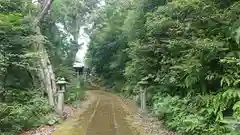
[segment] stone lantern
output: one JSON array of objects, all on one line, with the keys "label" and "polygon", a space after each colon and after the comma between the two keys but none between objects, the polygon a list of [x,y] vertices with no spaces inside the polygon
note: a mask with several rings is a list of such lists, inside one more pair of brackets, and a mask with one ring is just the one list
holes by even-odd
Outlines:
[{"label": "stone lantern", "polygon": [[152,83],[155,77],[155,76],[151,74],[147,74],[149,75],[147,76],[140,80],[142,81],[138,82],[138,84],[140,87],[140,91],[141,107],[142,111],[146,111],[147,107],[146,105],[147,99],[146,99],[148,94],[147,89],[148,86],[150,86],[148,85]]},{"label": "stone lantern", "polygon": [[60,79],[55,83],[58,85],[58,89],[57,94],[58,95],[57,98],[57,112],[61,115],[63,116],[63,112],[64,98],[64,93],[66,90],[66,85],[68,82],[64,79],[66,78],[62,78]]},{"label": "stone lantern", "polygon": [[140,86],[140,95],[141,105],[141,109],[142,111],[146,111],[146,88],[145,88],[148,83],[148,81],[144,79],[142,80],[137,84]]}]

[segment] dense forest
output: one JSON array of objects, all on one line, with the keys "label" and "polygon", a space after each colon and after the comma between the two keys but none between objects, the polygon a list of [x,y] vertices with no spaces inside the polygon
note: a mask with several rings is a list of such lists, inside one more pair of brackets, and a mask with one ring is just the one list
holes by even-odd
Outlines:
[{"label": "dense forest", "polygon": [[58,77],[65,77],[70,82],[65,97],[65,103],[76,106],[84,91],[76,88],[77,81],[72,67],[76,53],[81,46],[79,42],[81,26],[90,25],[89,29],[84,30],[90,37],[86,61],[87,67],[91,70],[92,80],[117,92],[129,97],[134,97],[140,93],[142,89],[147,90],[147,109],[170,129],[185,135],[240,135],[240,29],[240,0],[104,0],[57,0],[0,0],[0,131],[0,135],[13,135],[18,134],[24,130],[38,127],[45,124],[54,124],[58,122],[58,118],[49,114],[55,113],[56,103],[55,95],[57,90],[56,82]]},{"label": "dense forest", "polygon": [[[78,38],[79,36],[80,26],[83,26],[88,20],[88,16],[97,5],[97,0],[74,0],[70,1],[66,0],[37,0],[33,2],[32,0],[0,0],[0,84],[0,135],[12,135],[17,134],[23,130],[40,126],[42,124],[48,123],[53,124],[56,120],[52,117],[46,117],[46,114],[54,112],[55,105],[54,100],[54,95],[56,91],[56,77],[64,77],[74,83],[74,71],[72,67],[75,55],[79,48]],[[68,88],[65,102],[70,104],[78,99],[80,91],[73,88]],[[73,83],[67,86],[72,87]]]},{"label": "dense forest", "polygon": [[106,0],[105,5],[92,14],[93,28],[91,35],[91,40],[86,59],[88,66],[92,69],[92,73],[98,77],[102,84],[116,90],[129,96],[133,96],[138,94],[140,90],[140,82],[147,81],[144,87],[151,96],[147,100],[148,109],[164,122],[167,127],[178,132],[188,135],[223,135],[225,134],[238,135],[240,131],[240,126],[239,122],[240,118],[240,55],[240,0]]}]

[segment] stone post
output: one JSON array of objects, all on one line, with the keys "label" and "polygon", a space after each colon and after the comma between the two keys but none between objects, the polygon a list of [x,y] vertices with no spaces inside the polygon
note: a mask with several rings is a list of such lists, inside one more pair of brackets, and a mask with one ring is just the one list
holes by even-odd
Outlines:
[{"label": "stone post", "polygon": [[147,108],[146,103],[146,92],[147,94],[146,90],[146,86],[148,82],[145,80],[141,80],[138,84],[140,87],[140,94],[139,92],[140,96],[141,104],[141,109],[144,113],[147,109],[146,106]]},{"label": "stone post", "polygon": [[57,109],[58,113],[62,116],[63,116],[63,112],[64,106],[63,108],[64,102],[64,92],[62,91],[58,91],[58,96]]},{"label": "stone post", "polygon": [[62,116],[63,116],[64,104],[64,94],[66,89],[66,85],[67,83],[64,78],[61,78],[61,79],[57,81],[57,86],[58,84],[59,89],[57,93],[57,107],[56,109],[57,113],[61,115]]},{"label": "stone post", "polygon": [[80,79],[80,75],[77,71],[77,86],[75,87],[80,88],[80,82],[81,84]]},{"label": "stone post", "polygon": [[146,111],[146,90],[142,87],[140,87],[140,93],[141,105],[141,109],[142,111]]}]

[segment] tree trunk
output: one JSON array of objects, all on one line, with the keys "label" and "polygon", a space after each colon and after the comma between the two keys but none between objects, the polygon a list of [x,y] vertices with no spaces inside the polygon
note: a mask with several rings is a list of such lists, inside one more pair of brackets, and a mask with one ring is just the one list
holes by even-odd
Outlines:
[{"label": "tree trunk", "polygon": [[56,89],[55,74],[54,74],[52,65],[50,59],[49,59],[47,51],[43,43],[42,42],[43,39],[36,39],[43,36],[41,35],[40,30],[38,26],[35,30],[37,34],[35,39],[33,39],[35,43],[33,46],[33,50],[39,54],[38,57],[37,62],[36,60],[37,65],[36,66],[38,70],[37,69],[37,74],[40,80],[40,82],[48,96],[49,103],[52,107],[53,106],[55,105],[54,94],[56,93]]},{"label": "tree trunk", "polygon": [[[55,76],[51,62],[48,56],[49,56],[45,47],[43,43],[40,42],[36,44],[33,46],[34,50],[38,52],[40,55],[39,54],[38,67],[38,75],[48,95],[49,103],[51,106],[55,106],[55,102],[54,95],[56,93],[56,89]],[[54,0],[47,0],[42,10],[34,20],[33,24],[33,28],[35,31],[39,36],[39,37],[42,36],[39,28],[38,25],[41,20],[48,11],[50,8],[53,1]],[[44,39],[39,39],[42,40]]]},{"label": "tree trunk", "polygon": [[53,2],[53,0],[47,0],[41,4],[45,4],[41,6],[43,6],[43,8],[41,12],[40,12],[34,20],[33,25],[33,27],[37,27],[40,21],[42,20],[49,10]]},{"label": "tree trunk", "polygon": [[44,86],[48,94],[49,103],[52,107],[53,106],[55,105],[54,100],[55,102],[54,97],[54,93],[55,95],[56,91],[55,74],[54,74],[52,65],[49,58],[48,59],[48,54],[44,46],[42,45],[39,46],[40,58],[39,58],[40,60],[40,64],[39,75],[44,84]]}]

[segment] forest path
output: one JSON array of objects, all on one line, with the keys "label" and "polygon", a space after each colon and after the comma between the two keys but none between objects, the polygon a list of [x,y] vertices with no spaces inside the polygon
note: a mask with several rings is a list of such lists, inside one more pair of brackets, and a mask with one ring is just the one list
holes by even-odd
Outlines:
[{"label": "forest path", "polygon": [[68,120],[57,127],[56,131],[52,134],[55,135],[140,135],[138,131],[134,130],[134,128],[131,128],[131,123],[129,119],[125,119],[130,115],[130,113],[127,108],[126,105],[121,98],[113,94],[109,93],[108,92],[91,90],[92,91],[88,91],[94,98],[92,101],[84,111],[73,119],[72,120]]}]

